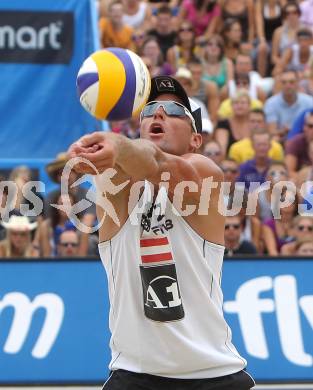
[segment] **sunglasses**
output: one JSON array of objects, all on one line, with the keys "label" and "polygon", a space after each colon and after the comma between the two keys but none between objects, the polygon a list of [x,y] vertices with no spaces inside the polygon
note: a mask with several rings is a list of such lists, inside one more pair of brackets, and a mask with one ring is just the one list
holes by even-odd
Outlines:
[{"label": "sunglasses", "polygon": [[137,35],[133,35],[132,38],[133,42],[134,41],[142,39],[146,38],[145,37],[145,35],[143,34],[139,34]]},{"label": "sunglasses", "polygon": [[192,127],[195,133],[197,133],[197,129],[195,124],[195,120],[189,110],[183,105],[177,102],[173,101],[152,101],[146,104],[141,113],[140,117],[140,121],[147,117],[152,117],[161,106],[165,112],[167,116],[178,117],[188,117],[191,121]]},{"label": "sunglasses", "polygon": [[287,172],[282,170],[283,171],[273,171],[269,172],[269,175],[273,177],[283,176],[287,176]]},{"label": "sunglasses", "polygon": [[199,41],[198,44],[198,46],[202,48],[207,46],[208,44],[208,42],[206,41]]},{"label": "sunglasses", "polygon": [[68,242],[64,242],[59,244],[63,247],[71,247],[69,246],[74,247],[78,247],[78,244],[76,243]]},{"label": "sunglasses", "polygon": [[225,230],[229,230],[230,228],[234,228],[232,229],[238,230],[240,228],[240,224],[226,224],[225,226]]},{"label": "sunglasses", "polygon": [[313,230],[313,226],[300,225],[297,227],[298,231],[302,231],[307,230],[310,232],[312,232]]}]

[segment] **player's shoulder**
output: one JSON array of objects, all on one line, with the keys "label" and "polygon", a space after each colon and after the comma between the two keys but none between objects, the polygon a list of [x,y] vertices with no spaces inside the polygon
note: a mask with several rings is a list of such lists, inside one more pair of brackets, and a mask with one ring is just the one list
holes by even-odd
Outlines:
[{"label": "player's shoulder", "polygon": [[202,177],[212,177],[216,179],[217,180],[223,180],[224,177],[223,172],[221,169],[214,161],[207,157],[198,153],[190,153],[183,156],[185,157],[188,161],[198,172]]}]

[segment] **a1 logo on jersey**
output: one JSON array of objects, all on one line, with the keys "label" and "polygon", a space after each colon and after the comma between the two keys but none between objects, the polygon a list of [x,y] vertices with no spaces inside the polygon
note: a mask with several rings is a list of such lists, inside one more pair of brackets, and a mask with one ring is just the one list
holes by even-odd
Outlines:
[{"label": "a1 logo on jersey", "polygon": [[140,267],[142,284],[143,290],[144,310],[146,317],[152,320],[162,322],[175,321],[184,318],[184,311],[178,284],[175,264],[173,262],[172,264],[148,266],[142,265]]},{"label": "a1 logo on jersey", "polygon": [[158,237],[150,236],[143,236],[140,240],[141,264],[140,268],[143,292],[144,310],[146,316],[151,320],[163,322],[181,320],[184,316],[184,312],[180,294],[175,265],[172,254],[171,246],[167,236]]}]

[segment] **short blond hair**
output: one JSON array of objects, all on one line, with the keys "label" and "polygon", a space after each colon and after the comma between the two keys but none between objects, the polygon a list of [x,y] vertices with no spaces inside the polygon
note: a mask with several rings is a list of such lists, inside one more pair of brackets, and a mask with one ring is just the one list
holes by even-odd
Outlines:
[{"label": "short blond hair", "polygon": [[243,97],[247,98],[248,102],[251,103],[251,98],[248,91],[245,89],[238,89],[233,97],[231,97],[231,101],[232,103],[238,100]]}]

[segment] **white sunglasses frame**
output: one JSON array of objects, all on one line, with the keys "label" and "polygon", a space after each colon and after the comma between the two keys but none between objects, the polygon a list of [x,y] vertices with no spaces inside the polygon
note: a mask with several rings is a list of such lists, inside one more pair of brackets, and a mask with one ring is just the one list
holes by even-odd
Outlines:
[{"label": "white sunglasses frame", "polygon": [[170,100],[166,101],[157,101],[153,100],[153,101],[148,102],[143,108],[140,114],[140,122],[142,122],[143,117],[142,112],[146,105],[149,105],[153,103],[157,103],[159,104],[156,110],[161,106],[168,117],[172,115],[168,115],[165,108],[163,104],[168,102],[173,103],[183,108],[186,115],[191,121],[192,128],[195,133],[198,133],[196,126],[195,121],[192,115],[188,109],[182,104],[178,102]]}]

